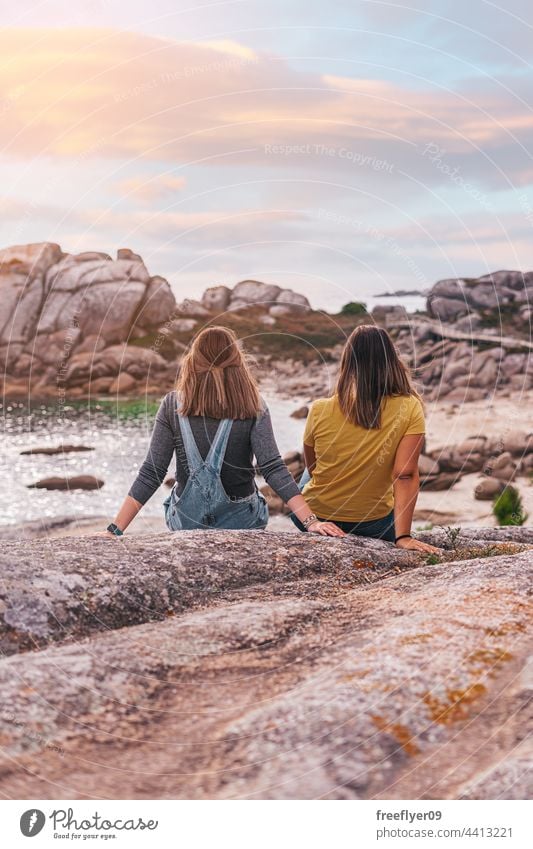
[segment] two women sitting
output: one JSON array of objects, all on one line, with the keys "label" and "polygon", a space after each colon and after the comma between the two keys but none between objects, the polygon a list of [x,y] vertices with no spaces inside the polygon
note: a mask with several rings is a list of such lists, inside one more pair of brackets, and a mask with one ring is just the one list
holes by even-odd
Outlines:
[{"label": "two women sitting", "polygon": [[425,424],[422,404],[387,332],[370,324],[355,328],[344,348],[335,395],[313,402],[304,432],[304,453],[307,468],[299,488],[281,458],[272,429],[271,418],[234,333],[225,327],[211,327],[199,332],[183,362],[176,390],[165,395],[157,414],[148,453],[108,533],[119,536],[164,480],[173,455],[176,461],[176,482],[165,504],[165,519],[170,530],[217,528],[241,529],[264,528],[268,521],[267,503],[255,484],[254,456],[266,482],[291,510],[291,517],[300,530],[330,536],[353,534],[379,538],[405,548],[431,552],[437,549],[411,537],[411,524],[419,489],[418,462],[424,438]]}]

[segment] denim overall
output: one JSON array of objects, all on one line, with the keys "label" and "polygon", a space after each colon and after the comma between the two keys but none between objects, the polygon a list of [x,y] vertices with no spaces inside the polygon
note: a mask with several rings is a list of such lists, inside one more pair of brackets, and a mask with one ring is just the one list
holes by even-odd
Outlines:
[{"label": "denim overall", "polygon": [[166,524],[171,531],[183,530],[223,528],[228,529],[264,529],[268,521],[268,507],[265,499],[257,490],[250,496],[238,499],[229,497],[222,486],[220,475],[226,449],[233,421],[229,419],[221,420],[206,459],[202,459],[197,447],[188,418],[179,416],[181,435],[189,470],[189,477],[181,495],[177,496],[176,483],[164,503]]}]

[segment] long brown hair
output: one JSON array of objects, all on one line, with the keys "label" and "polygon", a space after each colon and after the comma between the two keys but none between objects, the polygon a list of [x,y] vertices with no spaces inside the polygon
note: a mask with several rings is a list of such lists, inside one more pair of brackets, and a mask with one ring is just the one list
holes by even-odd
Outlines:
[{"label": "long brown hair", "polygon": [[388,396],[397,396],[418,395],[412,384],[408,369],[402,362],[391,338],[387,331],[374,325],[362,325],[354,329],[344,347],[336,389],[339,404],[344,415],[350,422],[368,429],[379,429],[381,425],[381,409],[383,399]]},{"label": "long brown hair", "polygon": [[185,416],[205,416],[217,419],[245,419],[257,416],[262,406],[258,388],[234,332],[222,326],[214,326],[203,329],[195,338],[182,364],[176,387],[180,397],[180,413]]}]

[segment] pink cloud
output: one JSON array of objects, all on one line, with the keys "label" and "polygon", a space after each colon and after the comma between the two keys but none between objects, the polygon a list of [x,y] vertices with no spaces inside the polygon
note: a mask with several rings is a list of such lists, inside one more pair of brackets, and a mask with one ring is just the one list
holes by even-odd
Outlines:
[{"label": "pink cloud", "polygon": [[389,144],[392,151],[401,141],[411,145],[430,142],[458,151],[470,150],[472,145],[510,141],[509,129],[519,136],[531,133],[533,117],[518,104],[484,92],[472,93],[470,101],[453,92],[409,90],[388,82],[297,72],[278,56],[256,53],[237,42],[184,43],[131,32],[91,29],[38,30],[16,29],[0,33],[2,63],[0,97],[4,119],[0,125],[0,144],[10,155],[31,157],[40,154],[79,158],[95,156],[144,157],[184,162],[201,160],[234,162],[273,163],[265,154],[264,144],[371,146],[372,142]]}]

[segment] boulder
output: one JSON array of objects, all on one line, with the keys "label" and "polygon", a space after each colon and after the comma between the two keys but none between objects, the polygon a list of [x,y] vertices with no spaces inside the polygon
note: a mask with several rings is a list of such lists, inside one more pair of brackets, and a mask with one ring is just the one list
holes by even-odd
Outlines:
[{"label": "boulder", "polygon": [[146,375],[151,371],[159,372],[166,369],[168,364],[162,356],[152,349],[133,345],[114,345],[107,348],[99,354],[97,364],[101,363],[107,367],[110,373],[118,374],[123,371],[134,373],[136,371]]},{"label": "boulder", "polygon": [[494,289],[505,288],[516,291],[520,290],[533,283],[533,274],[530,272],[526,272],[507,270],[501,270],[480,277],[476,279],[476,284],[488,284]]},{"label": "boulder", "polygon": [[49,265],[59,261],[63,255],[59,246],[52,243],[39,243],[27,245],[10,247],[0,251],[0,344],[12,345],[17,342],[27,343],[34,334],[42,305],[43,298],[44,276]]},{"label": "boulder", "polygon": [[[63,253],[58,245],[51,242],[31,245],[10,247],[0,252],[0,360],[10,377],[18,374],[18,359],[22,351],[32,358],[30,367],[26,355],[19,366],[25,374],[31,372],[43,396],[56,392],[56,376],[61,382],[75,353],[94,355],[111,344],[142,336],[155,329],[173,313],[175,301],[167,281],[160,277],[150,277],[140,256],[126,249],[119,250],[117,260],[102,252],[91,251],[73,255]],[[93,376],[104,376],[100,368]],[[71,389],[80,387],[71,382]]]},{"label": "boulder", "polygon": [[296,311],[293,308],[287,305],[276,304],[269,308],[269,314],[271,318],[275,319],[280,318],[291,315]]},{"label": "boulder", "polygon": [[450,473],[442,472],[437,475],[433,475],[421,478],[420,483],[421,489],[429,491],[445,491],[451,489],[462,477],[461,473]]},{"label": "boulder", "polygon": [[427,309],[430,316],[435,319],[445,322],[455,321],[456,319],[469,313],[469,308],[464,300],[440,297],[431,297],[428,301]]},{"label": "boulder", "polygon": [[143,264],[142,257],[138,254],[129,249],[123,248],[125,249],[117,249],[117,260],[125,260],[138,263]]},{"label": "boulder", "polygon": [[81,342],[76,345],[76,354],[89,352],[95,354],[103,350],[106,345],[104,339],[100,336],[96,334],[92,334],[85,337]]},{"label": "boulder", "polygon": [[54,446],[40,446],[34,447],[20,451],[20,455],[34,455],[38,454],[47,455],[55,455],[68,453],[85,452],[96,450],[92,447],[88,447],[90,446],[65,444],[66,445]]},{"label": "boulder", "polygon": [[470,305],[477,309],[492,310],[498,310],[511,300],[514,300],[514,293],[506,287],[500,286],[496,289],[493,285],[487,284],[480,284],[469,288],[466,296]]},{"label": "boulder", "polygon": [[290,512],[283,501],[274,491],[269,485],[265,485],[260,488],[260,491],[267,501],[269,512],[272,515],[277,515],[286,514]]},{"label": "boulder", "polygon": [[168,330],[168,334],[177,333],[190,332],[196,327],[198,323],[197,319],[189,318],[181,318],[175,319],[168,325],[168,328],[163,328],[161,332]]},{"label": "boulder", "polygon": [[137,382],[135,378],[126,372],[121,372],[117,377],[110,385],[108,389],[109,394],[124,394],[132,391],[137,388]]},{"label": "boulder", "polygon": [[176,301],[169,284],[167,280],[159,276],[152,276],[150,280],[145,292],[142,304],[139,306],[135,321],[135,325],[143,329],[147,329],[156,327],[166,322],[170,321],[176,309]]},{"label": "boulder", "polygon": [[105,377],[113,374],[114,370],[113,366],[107,361],[101,358],[101,353],[96,355],[92,351],[77,353],[70,358],[65,372],[62,376],[67,386],[72,387],[80,384],[91,378]]},{"label": "boulder", "polygon": [[201,300],[203,305],[208,311],[218,313],[225,312],[229,305],[231,297],[231,291],[227,286],[219,285],[207,289],[204,293]]},{"label": "boulder", "polygon": [[238,283],[233,289],[231,295],[231,301],[243,301],[250,305],[253,304],[260,304],[269,306],[278,299],[278,295],[282,292],[281,287],[274,284],[269,284],[253,280],[245,280]]},{"label": "boulder", "polygon": [[40,480],[33,484],[28,485],[29,488],[66,491],[79,490],[87,490],[89,491],[99,489],[104,486],[104,481],[90,475],[81,475],[70,477],[51,477]]},{"label": "boulder", "polygon": [[484,400],[487,396],[489,394],[487,389],[483,389],[479,387],[466,385],[464,388],[455,388],[449,391],[440,391],[440,395],[446,396],[446,401],[456,401],[462,403],[466,403]]},{"label": "boulder", "polygon": [[295,462],[302,463],[304,462],[303,456],[301,452],[296,450],[288,452],[283,455],[283,461],[288,465]]},{"label": "boulder", "polygon": [[470,311],[469,314],[456,320],[454,324],[455,329],[467,333],[472,333],[480,329],[481,325],[481,318],[478,313]]},{"label": "boulder", "polygon": [[488,439],[484,436],[472,436],[464,440],[456,446],[455,450],[456,454],[465,455],[472,453],[486,453],[488,446]]},{"label": "boulder", "polygon": [[508,377],[516,374],[523,374],[527,363],[528,358],[527,354],[512,353],[506,355],[502,367]]},{"label": "boulder", "polygon": [[276,323],[276,319],[274,315],[268,314],[263,314],[258,317],[258,322],[266,326],[274,326]]},{"label": "boulder", "polygon": [[504,468],[508,466],[512,463],[512,455],[508,452],[502,452],[499,456],[492,458],[489,462],[490,467],[493,471],[495,470]]},{"label": "boulder", "polygon": [[443,279],[434,284],[429,293],[429,296],[439,296],[448,299],[458,300],[464,302],[464,290],[465,284],[462,279]]},{"label": "boulder", "polygon": [[460,378],[468,378],[470,374],[471,362],[469,359],[465,359],[457,361],[451,361],[447,363],[442,373],[442,382],[445,384],[452,384],[457,385],[456,381]]},{"label": "boulder", "polygon": [[299,419],[304,419],[308,417],[309,411],[309,406],[303,406],[296,409],[290,414],[292,418]]},{"label": "boulder", "polygon": [[[376,304],[371,313],[373,317],[391,325],[395,321],[401,321],[408,320],[410,316],[405,307],[400,304],[391,303],[386,305]],[[405,331],[407,339],[413,335],[417,336],[417,339],[425,338],[425,328],[415,325],[407,331]]]},{"label": "boulder", "polygon": [[28,278],[32,278],[44,274],[49,267],[59,261],[64,255],[59,245],[54,243],[44,242],[13,246],[0,250],[0,274],[4,274],[9,271],[15,272]]},{"label": "boulder", "polygon": [[[461,316],[459,309],[459,302],[463,302],[467,308],[467,312],[475,311],[474,323],[479,327],[479,318],[476,313],[477,309],[486,314],[499,318],[500,308],[515,304],[527,304],[530,300],[527,293],[533,286],[533,274],[529,272],[524,273],[517,271],[499,271],[477,278],[443,280],[434,285],[428,293],[427,306],[429,314],[444,321],[461,320],[459,327],[467,332],[471,329],[468,324],[468,319]],[[489,328],[484,328],[483,333],[490,333]],[[498,334],[498,328],[494,328]]]},{"label": "boulder", "polygon": [[16,358],[16,362],[14,365],[14,370],[16,370],[17,376],[27,376],[31,373],[34,363],[34,358],[28,353],[22,353]]},{"label": "boulder", "polygon": [[48,294],[40,314],[37,328],[38,332],[44,333],[79,325],[84,336],[97,333],[108,343],[123,341],[127,338],[138,310],[142,303],[150,278],[146,269],[142,263],[125,260],[76,263],[68,256],[47,271],[46,280]]},{"label": "boulder", "polygon": [[493,477],[485,477],[477,484],[474,490],[474,496],[476,500],[485,500],[492,501],[497,496],[501,494],[505,488],[505,484],[500,480]]},{"label": "boulder", "polygon": [[504,432],[501,441],[501,447],[503,452],[507,452],[509,456],[520,457],[533,451],[533,433],[525,430],[515,429]]},{"label": "boulder", "polygon": [[187,298],[176,305],[175,313],[179,315],[188,316],[206,317],[210,314],[203,304],[196,300]]},{"label": "boulder", "polygon": [[108,393],[115,380],[113,377],[100,377],[90,381],[86,387],[86,394],[90,394],[95,395]]},{"label": "boulder", "polygon": [[288,313],[299,313],[301,314],[310,312],[311,308],[308,299],[302,294],[293,291],[289,289],[285,289],[280,291],[276,298],[275,305],[271,307],[269,311],[271,315],[277,315],[273,311],[282,307],[287,310]]},{"label": "boulder", "polygon": [[421,455],[419,459],[418,467],[420,476],[426,477],[438,475],[440,471],[440,466],[438,460],[434,459],[431,457],[425,455]]},{"label": "boulder", "polygon": [[249,309],[251,305],[250,302],[243,299],[232,299],[229,304],[227,308],[227,312],[236,312]]}]

